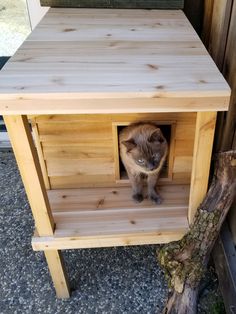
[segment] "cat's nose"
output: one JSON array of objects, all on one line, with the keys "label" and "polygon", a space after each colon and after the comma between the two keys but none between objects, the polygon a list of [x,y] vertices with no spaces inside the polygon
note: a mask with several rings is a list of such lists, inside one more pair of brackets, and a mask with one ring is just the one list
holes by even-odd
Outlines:
[{"label": "cat's nose", "polygon": [[147,166],[147,168],[151,171],[155,169],[155,165],[151,162],[149,162]]}]

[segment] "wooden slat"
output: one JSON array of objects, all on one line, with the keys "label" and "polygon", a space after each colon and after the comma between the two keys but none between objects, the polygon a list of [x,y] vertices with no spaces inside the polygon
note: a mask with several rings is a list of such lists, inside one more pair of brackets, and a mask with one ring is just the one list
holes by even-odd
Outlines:
[{"label": "wooden slat", "polygon": [[53,143],[52,145],[48,145],[52,143],[50,142],[44,142],[44,150],[43,148],[44,155],[46,159],[51,159],[55,158],[64,159],[88,159],[92,158],[97,159],[102,158],[109,159],[112,154],[112,146],[110,142],[108,146],[105,142],[99,143],[95,142],[95,143],[73,143],[57,143],[59,144]]},{"label": "wooden slat", "polygon": [[199,206],[203,199],[207,191],[209,174],[211,158],[214,135],[216,119],[216,113],[214,112],[202,113],[204,112],[198,112],[197,116],[194,146],[193,161],[191,179],[190,195],[189,208],[189,223],[191,224],[198,206]]},{"label": "wooden slat", "polygon": [[175,147],[175,156],[191,156],[193,155],[193,151],[194,137],[193,139],[185,140],[186,139],[180,140],[176,140]]},{"label": "wooden slat", "polygon": [[96,239],[87,237],[73,237],[75,236],[59,238],[51,237],[34,237],[32,240],[32,244],[33,250],[38,251],[44,250],[46,252],[47,250],[64,249],[92,248],[101,247],[127,246],[136,245],[144,245],[162,243],[166,243],[180,240],[188,230],[185,227],[182,231],[166,232],[156,232],[147,234],[143,233],[144,234],[130,235],[131,234],[126,235],[107,237],[96,237]]},{"label": "wooden slat", "polygon": [[[85,99],[92,95],[88,93],[81,94],[69,93],[61,93],[60,97],[56,94],[49,92],[45,93],[45,89],[42,87],[41,93],[34,94],[32,93],[18,97],[12,94],[5,95],[0,93],[0,113],[4,115],[23,113],[28,115],[61,114],[101,114],[105,113],[110,114],[129,113],[144,113],[191,112],[204,111],[208,112],[210,109],[214,111],[228,111],[230,90],[226,92],[221,90],[219,85],[217,90],[205,91],[204,96],[200,98],[198,92],[187,91],[183,92],[181,97],[176,97],[176,92],[171,93],[167,91],[146,93],[145,98],[139,98],[145,94],[136,93],[137,98],[133,97],[132,93],[128,94],[124,90],[119,93],[106,93],[106,97],[103,93],[94,93],[92,100]],[[121,94],[130,97],[121,99]],[[108,85],[105,87],[108,91],[112,87]],[[34,107],[31,106],[34,102]],[[50,100],[48,97],[50,93]],[[101,98],[105,96],[106,98]]]},{"label": "wooden slat", "polygon": [[137,204],[133,201],[131,196],[132,192],[130,187],[123,187],[101,188],[95,189],[91,188],[83,189],[74,189],[52,190],[48,191],[50,202],[54,212],[67,211],[69,212],[74,211],[91,211],[113,209],[123,209],[148,208],[164,209],[169,206],[183,207],[187,204],[189,196],[189,185],[185,185],[163,186],[165,185],[159,187],[160,194],[163,196],[164,202],[162,205],[156,206],[148,200],[145,200],[141,203]]},{"label": "wooden slat", "polygon": [[14,152],[18,165],[25,188],[30,204],[34,218],[37,230],[40,236],[52,235],[54,230],[54,221],[52,216],[49,202],[47,196],[39,161],[32,137],[28,121],[26,116],[5,116],[4,119]]},{"label": "wooden slat", "polygon": [[50,189],[51,188],[50,183],[48,176],[47,170],[44,158],[42,149],[42,145],[39,139],[39,136],[38,127],[34,120],[31,120],[32,131],[33,133],[34,138],[34,142],[36,147],[39,159],[41,169],[44,181],[45,187],[46,189]]},{"label": "wooden slat", "polygon": [[58,298],[65,298],[65,299],[70,297],[69,285],[67,275],[64,264],[62,256],[60,252],[56,250],[48,250],[44,252],[48,265],[50,273],[51,276],[56,290],[56,294]]},{"label": "wooden slat", "polygon": [[192,156],[179,156],[174,158],[174,162],[173,173],[191,173],[193,158]]},{"label": "wooden slat", "polygon": [[[181,181],[177,180],[172,183],[189,183],[189,178],[191,163],[191,157],[193,154],[193,144],[195,131],[196,113],[153,113],[135,114],[125,114],[79,115],[65,115],[31,116],[31,118],[37,125],[39,140],[42,146],[43,153],[47,168],[50,182],[53,189],[62,188],[74,188],[94,186],[102,187],[109,186],[123,185],[129,184],[128,180],[120,180],[119,167],[119,159],[117,126],[124,126],[136,121],[151,121],[161,125],[172,125],[172,136],[169,151],[168,179],[172,181],[173,171],[178,172],[185,173],[185,182],[183,175]],[[160,178],[161,184],[168,183],[164,178]],[[181,170],[177,168],[181,165]]]},{"label": "wooden slat", "polygon": [[20,113],[35,114],[111,113],[158,112],[183,112],[227,110],[229,97],[229,89],[189,22],[181,11],[135,10],[57,9],[50,9],[46,15],[19,50],[11,59],[1,72],[0,97],[0,112],[6,114]]},{"label": "wooden slat", "polygon": [[38,115],[30,116],[30,118],[34,118],[37,124],[46,123],[61,123],[67,124],[74,123],[90,123],[94,122],[102,124],[109,122],[118,123],[122,125],[125,123],[131,123],[141,121],[160,121],[162,125],[167,121],[173,121],[171,122],[179,121],[180,123],[195,124],[196,118],[196,112],[169,112],[167,113],[152,113],[150,116],[150,113],[133,113],[129,114],[123,113],[118,113],[114,115],[112,114],[83,114],[65,115],[61,114],[55,115]]},{"label": "wooden slat", "polygon": [[145,200],[140,204],[134,203],[131,196],[131,187],[84,189],[78,190],[74,189],[70,190],[54,190],[48,192],[57,227],[53,237],[33,238],[33,246],[34,250],[49,249],[89,247],[99,247],[140,244],[161,243],[171,240],[178,239],[187,231],[188,227],[187,217],[189,190],[189,186],[183,185],[176,186],[160,187],[160,192],[164,200],[161,205],[154,205],[150,200]]},{"label": "wooden slat", "polygon": [[114,174],[114,161],[110,158],[106,159],[106,158],[95,159],[97,158],[92,158],[90,159],[71,159],[69,162],[68,159],[48,159],[47,162],[48,176],[71,176],[76,175],[80,176],[89,175],[110,175]]}]

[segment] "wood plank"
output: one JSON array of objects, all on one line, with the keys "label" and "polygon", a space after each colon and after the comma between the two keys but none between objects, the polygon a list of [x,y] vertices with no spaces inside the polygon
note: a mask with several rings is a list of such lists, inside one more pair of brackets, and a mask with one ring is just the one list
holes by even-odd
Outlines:
[{"label": "wood plank", "polygon": [[216,113],[214,112],[202,113],[204,112],[198,112],[197,116],[195,136],[194,147],[193,160],[191,180],[190,194],[189,209],[189,223],[192,224],[196,210],[202,201],[207,191],[209,174],[213,142],[215,129],[216,117]]},{"label": "wood plank", "polygon": [[184,140],[186,139],[180,140],[176,140],[175,143],[175,148],[174,155],[177,156],[193,156],[193,150],[194,138],[191,140]]},{"label": "wood plank", "polygon": [[33,237],[32,244],[33,250],[38,251],[44,250],[46,252],[47,250],[64,249],[92,248],[101,247],[127,246],[136,245],[142,245],[168,243],[168,242],[177,241],[181,239],[187,231],[187,228],[186,230],[171,232],[158,232],[151,234],[147,234],[129,235],[131,234],[126,235],[109,237],[101,237],[103,238],[96,237],[96,239],[92,238],[93,239],[83,237],[82,239],[79,237],[66,237],[62,238],[46,237]]},{"label": "wood plank", "polygon": [[134,203],[131,196],[131,187],[85,189],[57,190],[48,191],[49,197],[57,227],[53,237],[34,238],[32,243],[35,250],[46,249],[44,250],[53,249],[88,247],[99,247],[141,244],[160,243],[179,238],[188,230],[187,214],[188,208],[189,186],[185,185],[179,186],[164,186],[160,187],[160,192],[164,199],[162,205],[155,205],[150,201],[146,199],[140,204]]},{"label": "wood plank", "polygon": [[[129,94],[123,90],[121,93],[105,93],[93,93],[93,99],[85,99],[92,96],[88,93],[79,94],[71,93],[61,93],[60,98],[55,94],[51,93],[45,93],[45,90],[42,86],[42,92],[35,94],[31,93],[19,96],[12,94],[0,94],[0,112],[2,115],[19,114],[35,115],[74,114],[101,114],[140,113],[195,112],[201,111],[206,113],[210,110],[217,111],[228,111],[230,90],[222,91],[218,85],[218,91],[216,86],[208,93],[206,89],[203,97],[199,97],[198,92],[188,91],[182,92],[182,97],[176,97],[176,93],[167,92],[163,90],[162,92],[154,92],[146,93],[146,98],[140,98],[143,94],[137,93],[133,94]],[[130,98],[119,98],[125,95]],[[111,86],[106,86],[106,89],[109,90]],[[31,106],[34,102],[34,107]],[[101,98],[102,96],[107,98]]]},{"label": "wood plank", "polygon": [[189,185],[183,185],[165,186],[163,185],[158,188],[164,200],[163,204],[158,206],[146,199],[142,203],[136,204],[132,199],[132,192],[130,187],[119,187],[103,188],[71,189],[51,190],[47,192],[54,212],[69,211],[67,212],[76,211],[91,211],[113,209],[124,209],[149,208],[165,209],[165,207],[171,206],[184,207],[188,203],[189,195]]},{"label": "wood plank", "polygon": [[76,175],[66,176],[67,175],[59,176],[50,176],[50,181],[53,189],[62,189],[79,188],[86,187],[84,188],[93,187],[110,187],[114,186],[114,174],[110,175],[104,174],[106,175],[95,175],[91,174],[93,175],[85,175],[87,176],[79,175],[81,176]]},{"label": "wood plank", "polygon": [[33,133],[34,141],[37,151],[39,159],[41,169],[44,181],[45,187],[46,189],[50,189],[51,188],[50,183],[47,172],[47,170],[44,158],[42,147],[42,145],[39,139],[39,136],[38,127],[34,120],[31,120],[32,131]]},{"label": "wood plank", "polygon": [[54,145],[48,145],[52,143],[50,142],[45,142],[43,148],[43,152],[46,159],[53,159],[57,158],[62,159],[92,159],[92,158],[96,159],[103,158],[108,159],[113,153],[113,148],[111,144],[107,146],[105,142],[99,143],[95,142],[95,143],[73,143],[54,143]]},{"label": "wood plank", "polygon": [[167,113],[152,113],[150,116],[150,113],[141,113],[143,114],[136,113],[126,114],[122,113],[114,114],[83,114],[65,115],[61,114],[55,115],[39,115],[31,116],[38,124],[45,123],[59,123],[63,123],[67,124],[72,122],[76,123],[84,122],[82,123],[89,122],[96,122],[105,123],[110,122],[122,124],[126,123],[130,123],[144,121],[149,121],[160,122],[164,125],[165,121],[170,121],[174,122],[177,121],[181,123],[195,124],[196,120],[196,112],[177,112],[173,113],[169,112]]},{"label": "wood plank", "polygon": [[135,10],[63,9],[50,9],[46,15],[19,50],[11,59],[1,72],[0,97],[0,112],[6,114],[20,113],[35,114],[111,113],[160,112],[186,112],[227,110],[230,92],[228,87],[182,11]]},{"label": "wood plank", "polygon": [[102,158],[80,159],[71,159],[69,162],[68,159],[48,159],[46,163],[47,164],[48,174],[50,176],[71,176],[78,175],[76,176],[99,175],[114,175],[114,160],[110,157],[108,158]]},{"label": "wood plank", "polygon": [[46,250],[48,251],[44,251],[45,257],[46,258],[50,273],[51,276],[55,287],[57,297],[65,299],[70,297],[70,293],[68,280],[63,260],[63,258],[60,252],[56,250]]},{"label": "wood plank", "polygon": [[174,162],[173,173],[191,173],[192,168],[193,158],[192,156],[178,156],[174,158]]},{"label": "wood plank", "polygon": [[25,188],[27,194],[34,218],[36,227],[40,236],[52,235],[54,231],[54,223],[48,199],[41,169],[39,161],[32,137],[28,121],[26,116],[5,116],[4,120],[17,162]]}]

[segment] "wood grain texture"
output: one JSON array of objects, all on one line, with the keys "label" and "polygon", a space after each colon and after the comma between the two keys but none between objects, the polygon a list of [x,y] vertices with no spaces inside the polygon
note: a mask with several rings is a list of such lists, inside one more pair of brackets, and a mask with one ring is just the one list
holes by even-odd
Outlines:
[{"label": "wood grain texture", "polygon": [[56,292],[57,297],[65,299],[70,297],[70,292],[68,280],[63,260],[63,258],[60,251],[55,250],[48,250],[44,252],[45,256],[49,269]]},{"label": "wood grain texture", "polygon": [[26,116],[5,116],[4,120],[17,162],[21,175],[35,221],[36,228],[40,236],[52,235],[54,231],[54,223],[48,198],[38,157],[33,141],[28,121]]},{"label": "wood grain texture", "polygon": [[216,113],[214,112],[202,113],[204,112],[199,112],[197,115],[196,127],[194,145],[193,162],[192,166],[191,183],[190,190],[189,213],[189,221],[190,225],[193,222],[194,216],[198,207],[202,201],[207,191],[211,159],[212,149],[215,129],[216,117]]},{"label": "wood grain texture", "polygon": [[1,72],[0,79],[0,113],[9,114],[17,113],[40,114],[104,113],[161,112],[214,111],[227,110],[230,92],[229,88],[184,14],[178,10],[129,10],[75,9],[58,9],[52,8],[46,15]]},{"label": "wood grain texture", "polygon": [[38,127],[34,120],[31,120],[31,124],[33,137],[34,141],[37,151],[40,165],[44,181],[45,187],[46,189],[50,189],[51,188],[47,170],[44,158],[42,149],[42,145],[40,141],[39,136]]},{"label": "wood grain texture", "polygon": [[184,0],[128,0],[130,1],[124,0],[108,0],[110,1],[104,0],[40,0],[42,6],[58,7],[69,8],[67,7],[92,8],[111,8],[115,9],[120,8],[129,8],[136,9],[140,8],[151,9],[183,9]]},{"label": "wood grain texture", "polygon": [[148,200],[144,200],[142,204],[135,204],[131,198],[131,187],[85,189],[59,190],[49,191],[50,202],[53,209],[53,213],[57,228],[53,237],[34,237],[32,244],[35,250],[42,250],[73,248],[96,247],[117,246],[141,244],[161,243],[180,238],[188,229],[187,215],[189,191],[189,186],[183,185],[176,185],[169,188],[164,186],[160,188],[160,192],[164,199],[163,205],[154,205]]},{"label": "wood grain texture", "polygon": [[[195,133],[196,113],[165,113],[137,114],[98,115],[65,115],[31,116],[32,121],[36,122],[38,133],[38,141],[42,148],[42,152],[39,148],[39,155],[43,153],[42,160],[45,160],[47,174],[52,189],[88,187],[95,186],[106,187],[129,184],[128,180],[120,179],[118,139],[118,134],[117,127],[126,126],[133,122],[148,121],[154,122],[161,127],[163,125],[172,125],[172,128],[169,146],[168,169],[166,174],[160,178],[160,184],[179,183],[184,183],[188,184],[191,171],[191,165],[193,153],[193,146]],[[173,179],[176,173],[182,173],[181,181]]]}]

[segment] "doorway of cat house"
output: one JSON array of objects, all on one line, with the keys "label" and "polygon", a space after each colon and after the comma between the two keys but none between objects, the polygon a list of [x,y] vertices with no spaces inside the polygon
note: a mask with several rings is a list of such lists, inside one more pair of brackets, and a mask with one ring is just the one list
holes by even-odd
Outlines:
[{"label": "doorway of cat house", "polygon": [[[168,143],[168,154],[164,165],[161,171],[159,182],[161,183],[167,181],[172,181],[173,165],[174,137],[175,139],[175,122],[169,121],[170,122],[150,121],[146,121],[144,122],[155,123],[161,130]],[[121,160],[119,150],[119,135],[122,130],[126,127],[132,123],[126,122],[122,123],[120,122],[118,123],[113,123],[113,132],[115,149],[115,166],[116,182],[124,185],[129,184],[128,176],[125,168]]]}]

